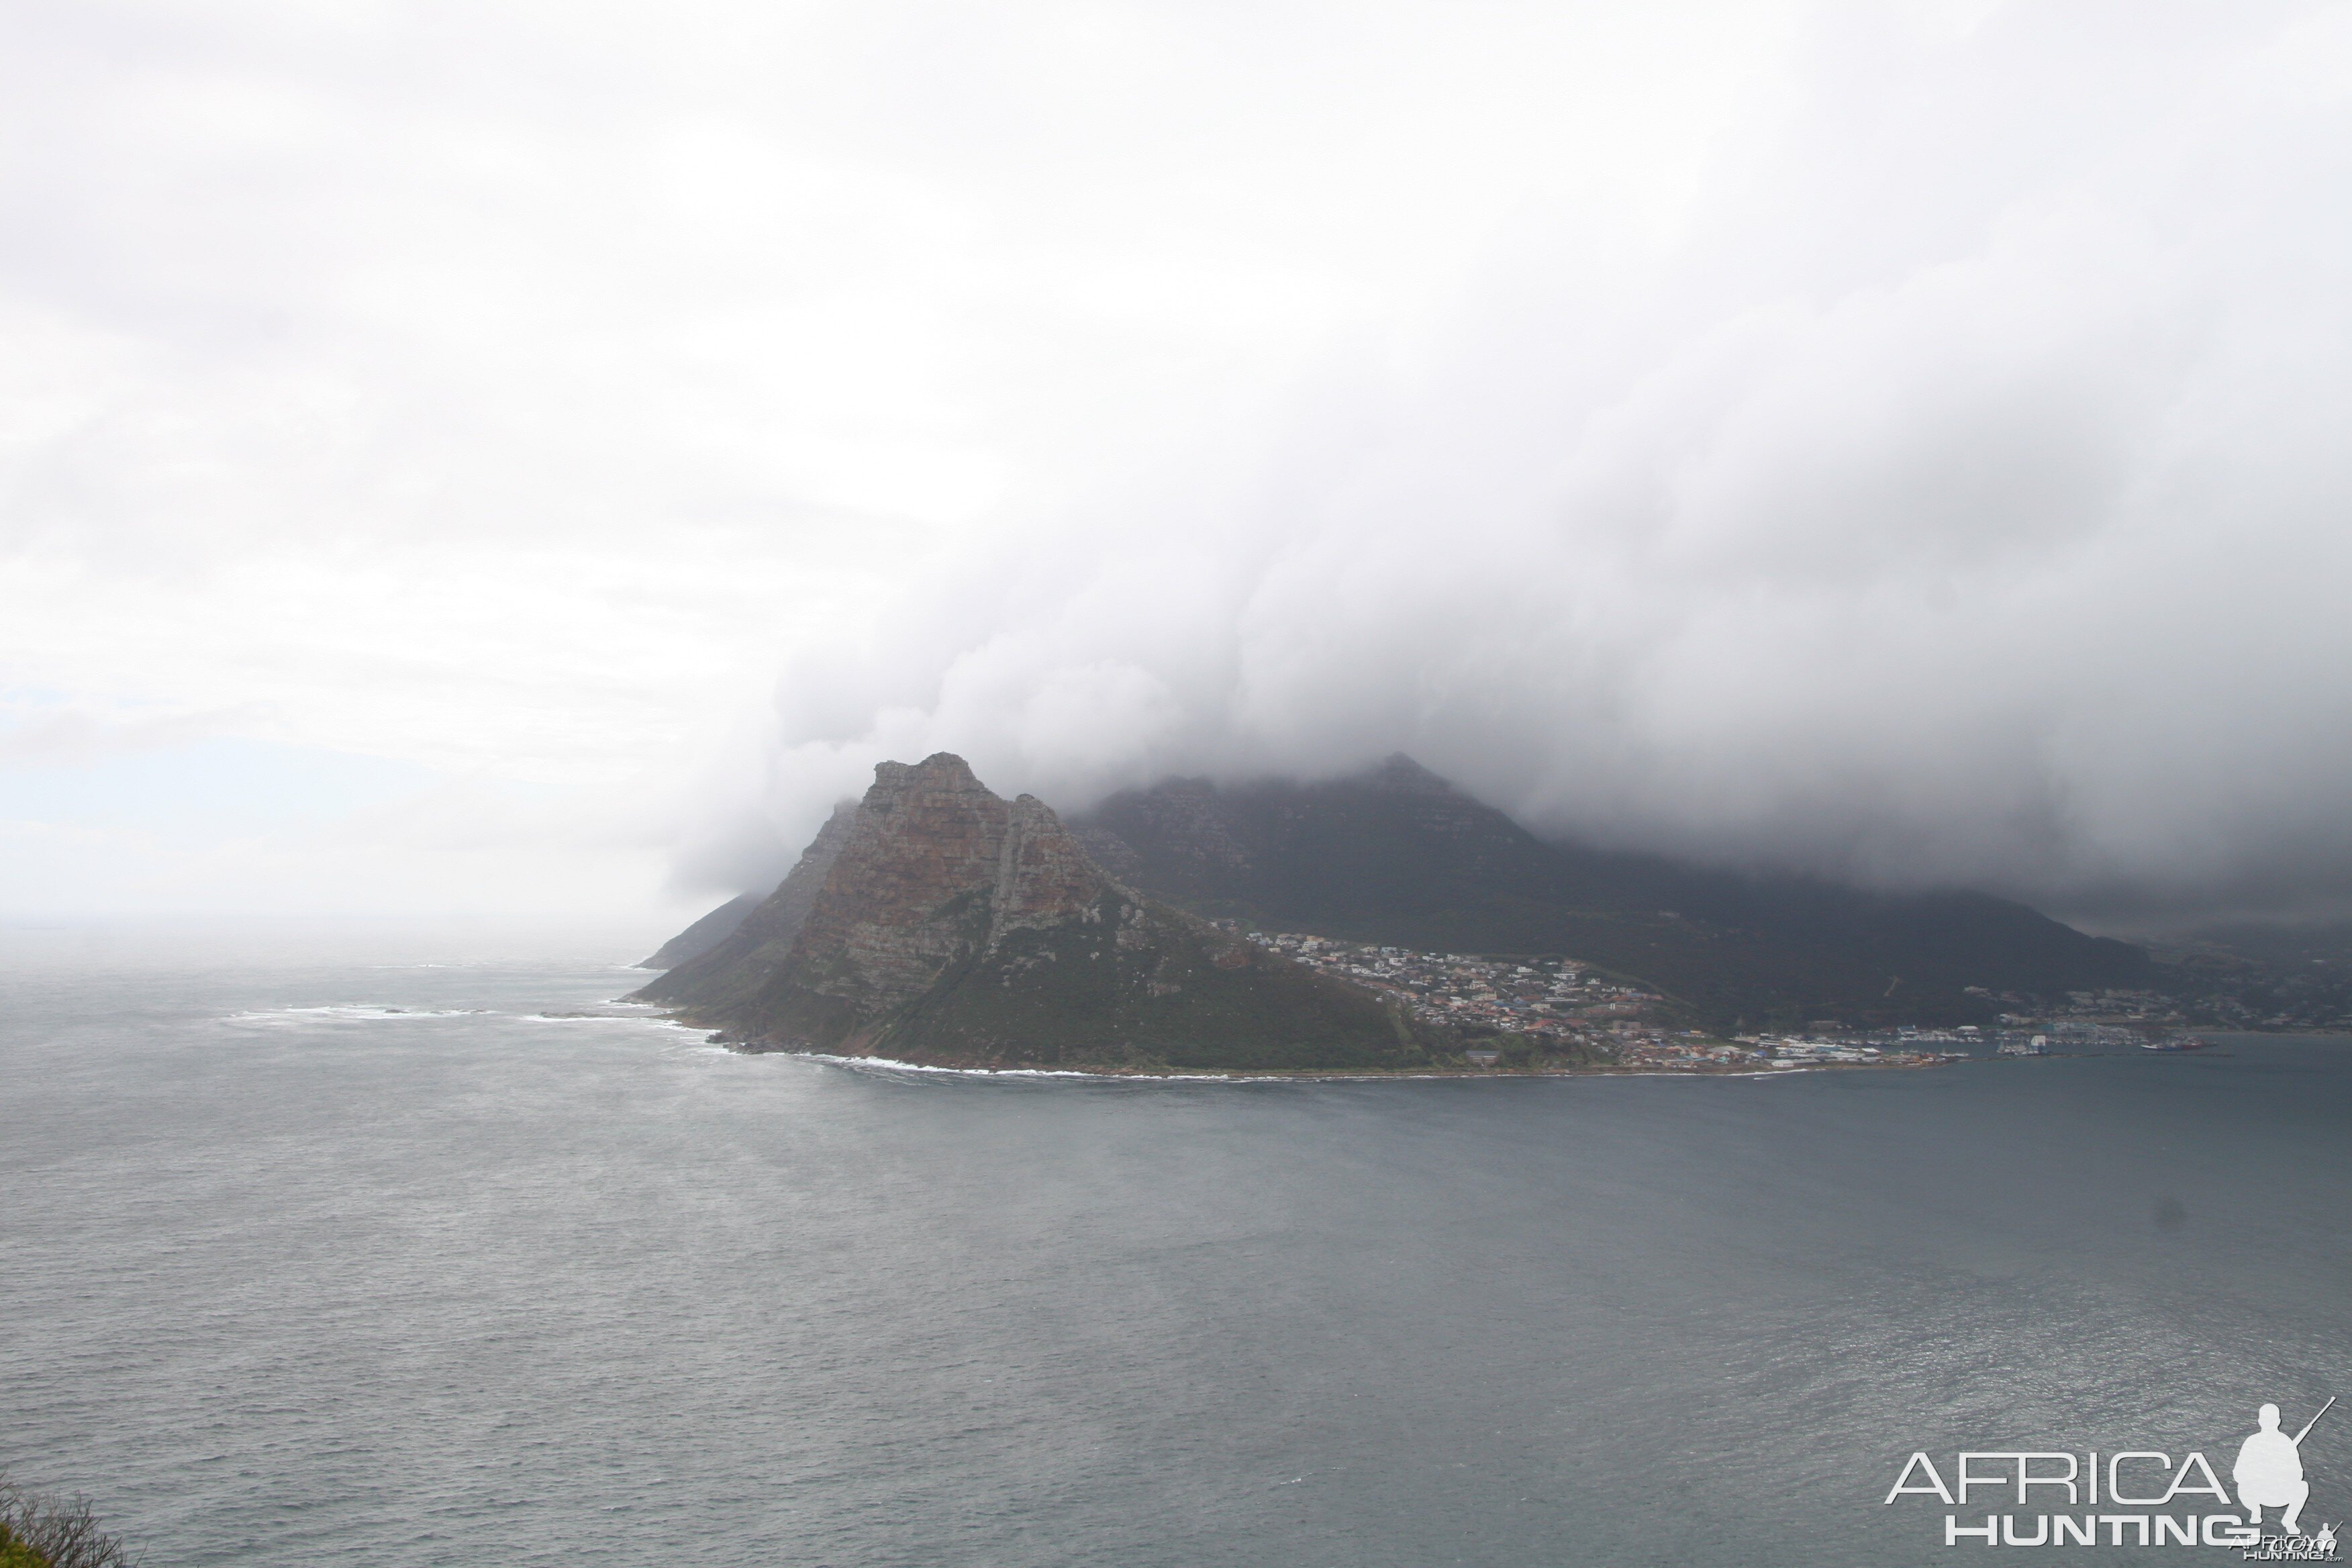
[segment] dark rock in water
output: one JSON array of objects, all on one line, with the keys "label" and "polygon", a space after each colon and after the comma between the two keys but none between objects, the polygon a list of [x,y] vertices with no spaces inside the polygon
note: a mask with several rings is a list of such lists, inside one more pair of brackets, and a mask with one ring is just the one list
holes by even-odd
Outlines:
[{"label": "dark rock in water", "polygon": [[2153,970],[2142,949],[2075,931],[2019,903],[1969,891],[1878,894],[1800,878],[1706,870],[1653,857],[1546,842],[1401,754],[1360,776],[1312,784],[1274,781],[1231,786],[1182,779],[1112,796],[1072,826],[1090,854],[1143,891],[1202,915],[1425,951],[1569,955],[1654,984],[1707,1022],[1973,1020],[1991,1014],[1966,987],[2045,993],[2074,987],[2146,984]]},{"label": "dark rock in water", "polygon": [[687,1018],[751,1047],[870,1055],[946,1065],[1235,1069],[1402,1068],[1428,1065],[1435,1040],[1371,992],[1258,950],[1236,935],[1150,900],[1105,875],[1046,805],[1028,795],[1007,802],[983,787],[960,758],[941,752],[919,764],[882,763],[790,944],[748,988],[744,965],[684,965],[638,994],[684,1005]]},{"label": "dark rock in water", "polygon": [[763,901],[755,895],[744,894],[732,899],[694,922],[635,967],[654,970],[667,970],[702,955],[728,939]]},{"label": "dark rock in water", "polygon": [[[671,972],[638,991],[632,999],[651,1002],[676,1002],[691,998],[708,1003],[740,998],[756,990],[789,951],[846,839],[858,807],[855,802],[842,801],[774,892],[738,918],[733,927],[698,952],[668,967]],[[687,941],[723,909],[677,937],[662,952]]]}]

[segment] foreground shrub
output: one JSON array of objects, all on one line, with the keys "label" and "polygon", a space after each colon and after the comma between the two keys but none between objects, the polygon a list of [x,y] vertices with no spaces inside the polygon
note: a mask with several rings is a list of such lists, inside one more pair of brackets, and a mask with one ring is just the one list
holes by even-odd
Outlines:
[{"label": "foreground shrub", "polygon": [[30,1546],[18,1540],[7,1525],[0,1523],[0,1568],[47,1568],[47,1560],[35,1552]]},{"label": "foreground shrub", "polygon": [[136,1561],[121,1541],[99,1527],[88,1498],[78,1496],[61,1501],[31,1493],[0,1474],[0,1568],[136,1568]]}]

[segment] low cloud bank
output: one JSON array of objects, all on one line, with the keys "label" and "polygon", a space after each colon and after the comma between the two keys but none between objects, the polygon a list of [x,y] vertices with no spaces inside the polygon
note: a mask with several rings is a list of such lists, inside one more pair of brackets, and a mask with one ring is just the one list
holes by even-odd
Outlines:
[{"label": "low cloud bank", "polygon": [[1335,351],[1281,405],[1197,432],[1181,459],[1117,476],[1048,515],[1002,518],[875,617],[864,640],[801,647],[680,865],[686,881],[757,886],[880,759],[956,750],[998,791],[1029,790],[1066,809],[1171,774],[1331,776],[1402,749],[1547,835],[1894,887],[1971,884],[2111,926],[2161,925],[2230,911],[2316,913],[2351,906],[2352,584],[2352,17],[2338,8],[1999,7],[1968,26],[1900,26],[1874,7],[1826,18],[1780,87],[1745,110],[1673,224],[1533,198],[1461,290]]}]

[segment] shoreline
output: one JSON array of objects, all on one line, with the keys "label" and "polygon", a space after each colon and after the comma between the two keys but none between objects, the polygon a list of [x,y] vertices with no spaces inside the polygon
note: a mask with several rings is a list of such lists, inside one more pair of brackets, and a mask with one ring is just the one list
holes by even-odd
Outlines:
[{"label": "shoreline", "polygon": [[[1675,1078],[1771,1079],[1822,1070],[1925,1070],[1971,1058],[1947,1055],[1926,1060],[1880,1062],[1790,1060],[1759,1066],[1583,1066],[1505,1071],[1475,1067],[1385,1071],[1363,1068],[1239,1068],[1222,1070],[1099,1067],[1077,1068],[1031,1066],[990,1067],[916,1062],[898,1058],[758,1046],[753,1042],[726,1038],[722,1030],[706,1034],[704,1043],[739,1056],[782,1056],[835,1067],[971,1077],[1166,1081],[1170,1082],[1506,1080],[1544,1079],[1652,1077]],[[622,1000],[610,1005],[647,1008],[638,1017],[698,1032],[706,1026],[687,1022],[681,1011]]]},{"label": "shoreline", "polygon": [[[1763,1067],[1694,1067],[1685,1068],[1589,1066],[1524,1070],[1500,1070],[1473,1068],[1385,1071],[1360,1068],[1239,1068],[1218,1071],[1168,1068],[951,1066],[882,1057],[765,1047],[709,1033],[703,1042],[736,1056],[778,1056],[849,1069],[969,1078],[1166,1082],[1174,1083],[1486,1081],[1601,1078],[1646,1078],[1770,1079],[1826,1071],[1917,1071],[2000,1058],[1966,1054],[1946,1055],[1936,1060],[1893,1063],[1799,1060]],[[2218,1034],[2282,1038],[2347,1037],[2342,1031],[2301,1030],[2214,1031]],[[650,1007],[639,1019],[702,1033],[702,1026],[687,1022],[677,1014]],[[2105,1053],[2045,1052],[2040,1059]]]},{"label": "shoreline", "polygon": [[1357,1068],[1236,1069],[1223,1072],[1099,1068],[953,1067],[886,1058],[785,1049],[761,1050],[714,1039],[707,1042],[737,1056],[787,1058],[855,1071],[867,1069],[886,1073],[918,1073],[976,1079],[1068,1079],[1103,1081],[1241,1083],[1267,1082],[1391,1082],[1446,1080],[1509,1081],[1565,1079],[1633,1078],[1775,1079],[1829,1070],[1888,1070],[1860,1063],[1797,1063],[1764,1068],[1582,1068],[1514,1071],[1445,1068],[1386,1072]]}]

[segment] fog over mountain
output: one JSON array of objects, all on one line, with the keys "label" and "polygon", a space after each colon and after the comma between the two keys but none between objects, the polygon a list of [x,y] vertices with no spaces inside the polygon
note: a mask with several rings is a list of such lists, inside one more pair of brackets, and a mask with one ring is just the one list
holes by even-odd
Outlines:
[{"label": "fog over mountain", "polygon": [[2352,633],[2338,605],[2351,574],[2352,14],[2339,5],[1923,0],[1919,4],[1066,0],[354,5],[117,0],[0,14],[0,911],[669,909],[771,886],[836,800],[863,791],[875,762],[957,752],[992,785],[1070,809],[1170,774],[1334,776],[1402,751],[1546,835],[1903,887],[1963,882],[2120,931],[2231,915],[2352,914]]},{"label": "fog over mountain", "polygon": [[1967,27],[1927,29],[1865,10],[1818,17],[1788,79],[1727,126],[1684,222],[1656,226],[1533,199],[1501,226],[1474,273],[1402,329],[1349,344],[1280,401],[1243,406],[1167,457],[972,541],[876,617],[863,643],[802,647],[779,687],[755,804],[688,853],[688,873],[709,876],[797,838],[878,759],[955,749],[992,781],[1070,806],[1173,773],[1329,776],[1402,749],[1547,834],[1893,886],[1971,884],[2113,924],[2340,907],[2352,884],[2351,447],[2350,15],[2312,7],[1981,7]]}]

